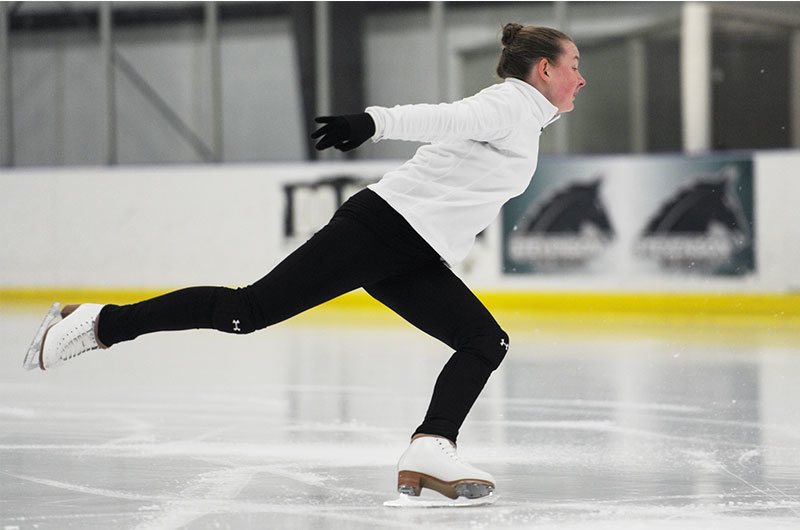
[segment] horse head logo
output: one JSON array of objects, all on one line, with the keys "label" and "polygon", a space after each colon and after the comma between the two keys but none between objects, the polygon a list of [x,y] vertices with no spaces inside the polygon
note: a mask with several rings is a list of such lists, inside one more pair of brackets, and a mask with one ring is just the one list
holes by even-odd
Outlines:
[{"label": "horse head logo", "polygon": [[679,190],[665,202],[644,228],[634,250],[640,256],[657,259],[664,267],[700,270],[711,270],[730,259],[734,252],[745,247],[751,240],[753,232],[736,189],[739,180],[736,168],[728,166],[717,175],[698,179],[692,184]]},{"label": "horse head logo", "polygon": [[525,262],[543,269],[582,265],[602,252],[615,236],[612,226],[600,193],[602,179],[599,177],[589,182],[573,182],[549,195],[533,202],[509,239],[509,256],[516,261]]}]

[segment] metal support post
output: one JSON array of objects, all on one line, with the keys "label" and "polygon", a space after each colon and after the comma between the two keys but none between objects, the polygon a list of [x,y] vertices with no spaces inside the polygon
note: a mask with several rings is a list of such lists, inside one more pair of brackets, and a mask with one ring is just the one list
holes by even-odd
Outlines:
[{"label": "metal support post", "polygon": [[329,115],[331,110],[330,92],[331,94],[330,57],[330,8],[327,2],[315,2],[314,7],[314,21],[316,54],[316,64],[315,64],[317,87],[316,93],[317,99],[316,105],[317,107],[316,111],[317,115]]},{"label": "metal support post", "polygon": [[106,134],[106,163],[112,165],[117,163],[117,134],[115,88],[115,74],[113,40],[112,2],[101,2],[99,8],[100,46],[105,75]]},{"label": "metal support post", "polygon": [[790,118],[791,130],[790,145],[794,147],[800,147],[800,30],[796,29],[792,33],[791,39],[790,56]]},{"label": "metal support post", "polygon": [[[331,82],[330,17],[330,8],[327,1],[319,1],[314,3],[314,12],[315,50],[316,62],[315,66],[316,76],[316,115],[331,115],[331,94],[332,86]],[[330,159],[332,156],[331,149],[318,153],[319,159]]]},{"label": "metal support post", "polygon": [[630,133],[630,146],[632,152],[641,153],[647,151],[647,87],[646,64],[646,52],[644,38],[637,37],[629,40],[630,70],[631,82]]},{"label": "metal support post", "polygon": [[434,67],[436,87],[436,99],[438,103],[447,100],[448,88],[447,55],[446,47],[447,43],[445,21],[445,2],[439,0],[430,2],[430,19],[435,62]]},{"label": "metal support post", "polygon": [[0,147],[0,166],[9,167],[14,165],[13,106],[11,66],[11,51],[9,33],[9,23],[8,2],[0,2],[0,101],[2,105],[2,139]]},{"label": "metal support post", "polygon": [[711,58],[712,52],[711,6],[701,3],[689,2],[682,6],[681,35],[680,53],[681,59],[681,87],[683,150],[688,153],[697,153],[711,150],[712,146]]},{"label": "metal support post", "polygon": [[205,13],[206,37],[208,48],[208,54],[211,92],[212,147],[212,161],[221,162],[223,158],[223,134],[222,111],[222,89],[220,56],[219,13],[217,2],[208,2],[204,3]]}]

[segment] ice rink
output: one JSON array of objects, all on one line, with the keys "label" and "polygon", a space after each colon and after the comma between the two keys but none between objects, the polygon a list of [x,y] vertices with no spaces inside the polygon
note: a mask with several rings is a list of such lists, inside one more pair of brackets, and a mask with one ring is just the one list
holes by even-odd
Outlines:
[{"label": "ice rink", "polygon": [[497,315],[511,336],[511,350],[469,416],[460,436],[459,455],[496,476],[498,501],[491,507],[402,509],[384,507],[382,502],[395,498],[396,462],[424,413],[435,378],[450,350],[386,314],[332,314],[320,311],[243,338],[206,331],[150,335],[104,352],[92,352],[52,373],[24,372],[20,363],[47,307],[0,310],[0,530],[81,528],[86,529],[380,529],[384,528],[593,529],[800,529],[800,333],[794,328],[754,324],[585,320],[577,316],[564,319],[532,315]]}]

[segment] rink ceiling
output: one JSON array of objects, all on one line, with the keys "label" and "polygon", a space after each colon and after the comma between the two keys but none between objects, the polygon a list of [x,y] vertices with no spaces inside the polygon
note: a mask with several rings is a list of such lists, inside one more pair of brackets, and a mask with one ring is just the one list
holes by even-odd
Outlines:
[{"label": "rink ceiling", "polygon": [[433,528],[796,528],[800,519],[800,416],[800,338],[795,325],[762,326],[745,318],[677,318],[498,311],[497,318],[510,333],[513,345],[503,366],[494,374],[461,431],[459,453],[497,477],[499,499],[493,507],[395,511],[381,505],[394,496],[395,462],[424,411],[435,377],[451,352],[387,311],[332,304],[307,312],[294,320],[242,338],[207,331],[155,334],[84,358],[51,373],[23,372],[20,361],[40,318],[40,307],[5,303],[0,308],[3,353],[0,360],[0,525],[4,528],[409,528],[421,525]]}]

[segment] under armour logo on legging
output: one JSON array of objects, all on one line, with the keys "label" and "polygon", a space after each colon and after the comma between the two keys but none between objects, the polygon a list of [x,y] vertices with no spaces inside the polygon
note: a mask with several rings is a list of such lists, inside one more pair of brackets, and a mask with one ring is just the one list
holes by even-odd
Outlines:
[{"label": "under armour logo on legging", "polygon": [[503,338],[501,338],[500,343],[500,344],[505,350],[507,352],[509,348],[509,343]]},{"label": "under armour logo on legging", "polygon": [[240,320],[232,320],[232,322],[234,326],[233,331],[241,331],[240,327],[239,329]]}]

